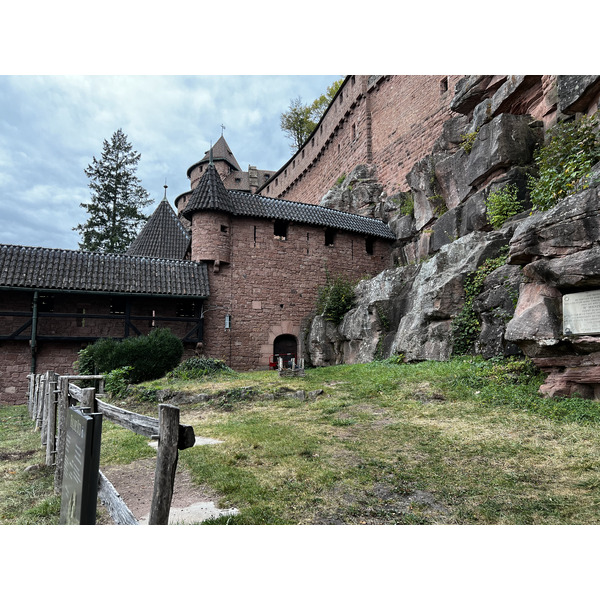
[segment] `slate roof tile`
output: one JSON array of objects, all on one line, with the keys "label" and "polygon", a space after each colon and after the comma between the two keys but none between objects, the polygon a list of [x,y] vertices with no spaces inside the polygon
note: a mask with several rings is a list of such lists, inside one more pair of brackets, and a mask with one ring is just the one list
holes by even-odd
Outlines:
[{"label": "slate roof tile", "polygon": [[236,215],[278,219],[339,229],[392,240],[396,239],[394,234],[386,224],[379,220],[309,204],[267,197],[234,190],[226,190],[213,164],[209,166],[193,193],[182,215],[189,220],[195,211],[212,210],[221,211]]},{"label": "slate roof tile", "polygon": [[127,255],[152,257],[170,259],[184,259],[190,244],[190,237],[167,200],[163,199],[155,211],[148,220],[137,237],[126,252]]},{"label": "slate roof tile", "polygon": [[50,290],[124,293],[146,295],[209,297],[209,288],[206,264],[192,261],[110,254],[9,245],[0,245],[0,287]]}]

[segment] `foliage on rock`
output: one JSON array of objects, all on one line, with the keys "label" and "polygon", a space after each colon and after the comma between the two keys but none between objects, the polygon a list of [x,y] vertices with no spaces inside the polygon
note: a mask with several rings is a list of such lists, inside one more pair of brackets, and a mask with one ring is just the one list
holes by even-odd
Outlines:
[{"label": "foliage on rock", "polygon": [[317,302],[317,312],[322,315],[328,321],[332,322],[337,325],[341,322],[345,314],[353,307],[355,300],[355,284],[340,275],[333,279],[328,275],[326,284],[319,288]]},{"label": "foliage on rock", "polygon": [[465,152],[466,154],[470,154],[471,150],[479,132],[479,128],[477,130],[471,133],[465,134],[461,136],[462,142],[461,140],[460,146]]},{"label": "foliage on rock", "polygon": [[201,379],[205,377],[219,373],[227,373],[231,374],[235,372],[222,360],[205,357],[194,357],[186,360],[179,365],[167,374],[167,379],[177,379],[186,380]]},{"label": "foliage on rock", "polygon": [[530,179],[529,183],[531,198],[534,208],[544,211],[553,207],[560,200],[576,192],[587,188],[590,184],[590,175],[593,165],[600,160],[600,125],[598,121],[598,112],[591,116],[583,116],[580,120],[559,123],[548,131],[549,141],[535,152],[534,159],[539,171],[538,177]]},{"label": "foliage on rock", "polygon": [[508,219],[520,213],[523,209],[523,203],[518,197],[518,188],[515,183],[504,186],[500,189],[490,193],[485,201],[487,212],[488,221],[495,229],[499,229]]},{"label": "foliage on rock", "polygon": [[453,320],[452,325],[453,341],[453,355],[465,355],[473,353],[475,344],[481,331],[481,321],[473,306],[475,298],[483,291],[484,281],[488,275],[506,263],[507,252],[503,252],[499,257],[488,259],[474,272],[467,276],[463,285],[465,293],[465,302],[459,314]]}]

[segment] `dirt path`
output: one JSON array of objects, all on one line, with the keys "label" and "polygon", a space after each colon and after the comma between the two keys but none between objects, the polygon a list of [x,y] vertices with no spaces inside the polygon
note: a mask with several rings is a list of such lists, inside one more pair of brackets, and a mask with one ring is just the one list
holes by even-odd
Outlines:
[{"label": "dirt path", "polygon": [[[144,524],[150,512],[153,491],[156,459],[150,458],[137,461],[128,465],[106,467],[101,469],[119,493],[138,521]],[[189,474],[182,466],[178,465],[176,475],[170,515],[170,523],[185,524],[197,523],[208,518],[224,515],[236,514],[236,510],[220,510],[216,508],[219,500],[218,496],[207,487],[198,486],[193,484]],[[101,508],[97,524],[102,525],[113,524],[112,520],[105,509]]]}]

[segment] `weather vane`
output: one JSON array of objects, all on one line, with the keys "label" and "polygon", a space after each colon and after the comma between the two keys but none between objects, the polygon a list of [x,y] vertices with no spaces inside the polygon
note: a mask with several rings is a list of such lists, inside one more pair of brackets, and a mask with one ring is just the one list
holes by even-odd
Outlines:
[{"label": "weather vane", "polygon": [[224,131],[226,127],[222,124],[221,123],[222,135],[223,136]]}]

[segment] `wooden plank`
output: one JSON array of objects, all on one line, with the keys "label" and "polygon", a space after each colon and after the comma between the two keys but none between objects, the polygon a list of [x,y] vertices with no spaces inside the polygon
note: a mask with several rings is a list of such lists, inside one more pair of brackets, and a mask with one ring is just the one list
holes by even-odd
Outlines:
[{"label": "wooden plank", "polygon": [[113,485],[104,475],[100,470],[98,485],[98,497],[106,507],[111,517],[116,524],[121,525],[137,525],[139,524],[135,517]]},{"label": "wooden plank", "polygon": [[102,413],[107,419],[132,431],[147,437],[159,435],[159,420],[155,418],[143,415],[122,409],[106,403],[96,398],[97,411]]},{"label": "wooden plank", "polygon": [[82,391],[81,404],[82,408],[88,408],[92,413],[96,413],[95,404],[95,388],[84,388]]},{"label": "wooden plank", "polygon": [[173,492],[178,455],[179,427],[179,408],[166,404],[159,404],[159,411],[159,441],[153,495],[149,519],[149,525],[167,525],[168,521]]},{"label": "wooden plank", "polygon": [[59,385],[60,393],[58,397],[58,413],[57,450],[54,483],[54,492],[60,495],[62,487],[63,472],[64,466],[64,457],[66,441],[66,424],[68,408],[69,407],[68,380],[66,377],[59,377]]},{"label": "wooden plank", "polygon": [[57,402],[57,398],[55,392],[57,388],[57,382],[58,376],[56,373],[52,372],[49,380],[46,400],[48,404],[47,417],[46,459],[46,466],[53,466],[55,463],[56,447]]},{"label": "wooden plank", "polygon": [[83,390],[74,384],[69,383],[69,395],[78,402],[82,402],[81,401],[83,394]]}]

